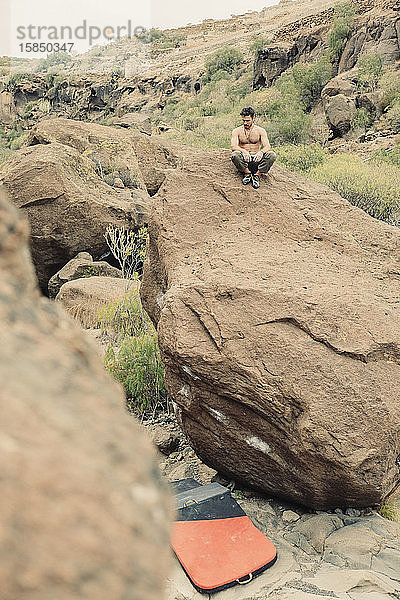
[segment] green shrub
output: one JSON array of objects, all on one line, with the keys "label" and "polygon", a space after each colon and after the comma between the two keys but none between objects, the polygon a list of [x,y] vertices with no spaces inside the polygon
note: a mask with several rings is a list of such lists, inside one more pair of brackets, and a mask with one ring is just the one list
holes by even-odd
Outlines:
[{"label": "green shrub", "polygon": [[289,169],[298,172],[306,172],[320,165],[328,159],[329,155],[328,151],[319,144],[315,142],[314,144],[304,145],[290,145],[278,146],[276,149],[278,162],[279,162]]},{"label": "green shrub", "polygon": [[370,56],[364,56],[359,59],[357,63],[358,70],[357,79],[357,85],[360,90],[369,91],[375,90],[382,75],[383,71],[383,66],[382,59],[380,55],[375,54]]},{"label": "green shrub", "polygon": [[12,152],[10,149],[0,146],[0,164],[1,164],[7,160],[12,153]]},{"label": "green shrub", "polygon": [[400,167],[400,145],[398,144],[389,152],[384,149],[379,150],[373,153],[372,157],[374,161],[381,161],[393,164]]},{"label": "green shrub", "polygon": [[108,346],[105,356],[105,366],[111,373],[123,386],[127,396],[128,407],[132,412],[140,414],[149,409],[155,410],[164,399],[164,371],[157,342],[157,336],[154,327],[142,306],[139,293],[139,288],[135,286],[125,294],[122,300],[112,302],[98,311],[98,320],[103,333],[114,339],[114,343]]},{"label": "green shrub", "polygon": [[348,154],[338,154],[332,156],[326,161],[308,172],[308,177],[332,188],[354,205],[360,207],[373,217],[395,224],[399,222],[398,212],[400,200],[400,169],[394,165],[374,160],[364,162],[356,156]]},{"label": "green shrub", "polygon": [[153,330],[153,326],[141,303],[138,289],[136,286],[133,290],[127,291],[122,300],[112,302],[100,309],[98,313],[98,322],[103,332],[110,334],[114,334],[118,340],[131,336],[140,336],[147,334]]},{"label": "green shrub", "polygon": [[37,72],[47,72],[50,68],[55,67],[57,68],[61,65],[66,65],[72,61],[72,56],[65,52],[57,52],[48,55],[45,59],[41,59],[37,68]]},{"label": "green shrub", "polygon": [[237,68],[243,60],[243,53],[238,49],[227,45],[226,47],[222,48],[211,55],[205,62],[206,73],[205,77],[209,82],[218,71],[223,71],[231,75]]},{"label": "green shrub", "polygon": [[128,408],[135,414],[142,414],[149,409],[156,410],[165,399],[164,370],[160,355],[155,331],[138,337],[126,337],[117,351],[110,346],[106,352],[105,361],[105,366],[123,386],[127,397]]},{"label": "green shrub", "polygon": [[383,75],[379,81],[378,87],[382,94],[382,103],[383,109],[392,106],[396,101],[400,101],[400,72],[396,71],[389,71]]},{"label": "green shrub", "polygon": [[312,116],[304,112],[299,105],[282,104],[279,111],[266,120],[265,125],[270,140],[273,145],[290,144],[296,144],[303,143],[308,139],[312,123]]},{"label": "green shrub", "polygon": [[34,106],[34,102],[28,102],[25,107],[22,116],[22,118],[25,119],[29,118],[31,116],[32,110]]},{"label": "green shrub", "polygon": [[172,34],[166,35],[155,42],[156,47],[161,49],[170,48],[177,48],[183,46],[185,41],[187,40],[187,36],[183,34],[175,33],[177,34]]},{"label": "green shrub", "polygon": [[325,56],[312,64],[296,63],[290,72],[282,74],[277,80],[275,84],[282,94],[294,102],[301,102],[304,106],[305,110],[310,110],[316,101],[320,99],[321,90],[332,77],[332,66],[327,56]]},{"label": "green shrub", "polygon": [[11,150],[15,151],[20,149],[26,140],[28,136],[28,133],[25,133],[20,136],[12,141],[10,145]]},{"label": "green shrub", "polygon": [[385,518],[392,521],[398,522],[400,523],[400,498],[388,500],[388,501],[381,505],[379,509],[379,513]]},{"label": "green shrub", "polygon": [[118,228],[110,224],[106,230],[104,237],[109,248],[114,257],[118,262],[124,278],[129,279],[133,279],[138,278],[142,270],[146,247],[147,233],[147,228],[143,227],[136,231],[127,229],[122,227]]},{"label": "green shrub", "polygon": [[386,117],[391,127],[396,133],[400,132],[400,100],[395,102],[391,108],[387,111]]},{"label": "green shrub", "polygon": [[30,81],[33,79],[34,75],[30,73],[16,72],[10,75],[7,80],[5,84],[5,86],[6,90],[11,92],[15,91],[19,84],[20,83],[24,81]]},{"label": "green shrub", "polygon": [[365,131],[370,127],[374,120],[374,116],[365,108],[357,108],[354,115],[351,121],[351,130],[363,129]]},{"label": "green shrub", "polygon": [[342,4],[336,5],[334,9],[334,13],[333,26],[328,37],[328,42],[331,59],[335,61],[339,60],[349,36],[356,12],[353,2],[346,2]]},{"label": "green shrub", "polygon": [[156,28],[152,28],[147,32],[145,33],[144,40],[147,43],[156,43],[161,41],[165,41],[166,37],[166,34],[162,31]]},{"label": "green shrub", "polygon": [[12,130],[10,134],[9,135],[9,148],[14,151],[19,150],[28,137],[28,132],[23,132],[15,130]]},{"label": "green shrub", "polygon": [[254,35],[252,39],[252,42],[249,47],[250,51],[255,54],[260,51],[262,50],[271,43],[270,39],[263,35],[259,34],[258,35]]}]

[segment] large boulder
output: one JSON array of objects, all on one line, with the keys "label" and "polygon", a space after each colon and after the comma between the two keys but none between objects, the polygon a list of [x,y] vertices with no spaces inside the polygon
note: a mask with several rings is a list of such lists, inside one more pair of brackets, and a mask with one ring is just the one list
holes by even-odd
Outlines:
[{"label": "large boulder", "polygon": [[150,119],[147,115],[140,112],[133,112],[124,114],[120,117],[116,117],[112,120],[113,125],[128,129],[133,128],[138,130],[142,133],[149,135],[153,134],[152,133],[152,124]]},{"label": "large boulder", "polygon": [[123,299],[124,295],[128,292],[138,288],[139,283],[136,281],[128,281],[120,278],[96,276],[86,278],[74,279],[62,285],[56,297],[56,301],[61,303],[66,311],[77,320],[85,327],[94,327],[98,326],[101,310],[108,305]]},{"label": "large boulder", "polygon": [[49,280],[48,287],[48,293],[50,298],[55,298],[59,291],[62,285],[70,281],[86,277],[98,276],[118,278],[122,277],[122,271],[111,265],[105,261],[94,261],[92,256],[86,252],[80,252]]},{"label": "large boulder", "polygon": [[[176,168],[180,162],[180,156],[181,148],[172,142],[168,144],[162,143],[134,129],[127,130],[62,118],[56,118],[41,121],[32,132],[27,143],[31,144],[57,142],[74,148],[85,155],[95,163],[98,173],[111,183],[120,178],[126,187],[137,185],[142,189],[146,188],[150,195],[154,195],[158,190],[168,170]],[[143,215],[139,222],[147,222],[147,209],[149,204],[139,191],[135,190],[134,197],[137,213]]]},{"label": "large boulder", "polygon": [[97,258],[104,254],[108,249],[104,235],[106,229],[109,224],[119,227],[133,228],[138,225],[138,221],[135,203],[130,190],[112,188],[103,181],[96,171],[93,162],[78,150],[59,143],[47,143],[21,149],[13,154],[0,168],[0,181],[17,207],[21,209],[29,219],[31,230],[31,248],[33,260],[42,290],[46,292],[49,279],[63,266],[80,251],[88,252]]},{"label": "large boulder", "polygon": [[0,348],[1,410],[0,458],[1,462],[0,494],[1,528],[0,584],[2,600],[47,600],[118,600],[125,598],[136,600],[160,600],[169,562],[168,539],[169,497],[158,471],[155,454],[144,433],[124,409],[124,397],[120,388],[105,371],[100,359],[81,331],[56,304],[40,297],[28,251],[28,225],[18,217],[15,207],[6,203],[0,190],[0,314],[2,343]]},{"label": "large boulder", "polygon": [[339,94],[343,95],[347,97],[354,97],[357,93],[357,75],[353,70],[337,76],[333,77],[324,87],[321,92],[321,96],[323,103],[328,102],[330,98]]},{"label": "large boulder", "polygon": [[352,120],[356,113],[356,105],[354,100],[342,94],[337,94],[329,98],[325,103],[325,112],[328,124],[334,136],[342,136],[350,131]]},{"label": "large boulder", "polygon": [[400,446],[400,331],[399,292],[400,231],[367,215],[327,188],[276,166],[257,192],[242,186],[226,151],[191,151],[186,154],[184,167],[170,172],[155,198],[150,230],[150,244],[141,292],[144,304],[157,326],[159,342],[165,366],[167,388],[177,406],[183,428],[197,454],[207,463],[230,477],[264,491],[318,509],[348,506],[378,505],[400,482],[399,462]]},{"label": "large boulder", "polygon": [[142,134],[135,130],[131,130],[130,133],[132,141],[138,160],[148,193],[152,196],[156,194],[163,182],[168,172],[175,169],[181,165],[185,154],[185,147],[174,142],[166,142],[157,140],[156,137],[152,137]]},{"label": "large boulder", "polygon": [[28,145],[45,144],[56,142],[74,148],[93,162],[100,177],[110,184],[116,179],[121,179],[125,187],[135,190],[145,190],[145,186],[133,145],[129,134],[123,130],[106,126],[63,118],[53,118],[41,121],[32,131],[27,142]]}]

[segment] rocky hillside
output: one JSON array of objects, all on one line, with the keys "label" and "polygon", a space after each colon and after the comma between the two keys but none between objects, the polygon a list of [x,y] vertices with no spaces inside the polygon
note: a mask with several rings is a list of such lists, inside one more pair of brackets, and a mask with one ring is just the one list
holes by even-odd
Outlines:
[{"label": "rocky hillside", "polygon": [[[27,130],[39,119],[52,113],[78,119],[101,121],[107,118],[107,123],[125,127],[137,127],[160,132],[173,128],[173,120],[169,122],[165,106],[193,98],[203,89],[207,62],[215,52],[231,45],[243,52],[239,73],[246,77],[247,92],[257,89],[267,91],[280,75],[291,69],[297,62],[313,64],[328,51],[328,38],[334,22],[334,0],[286,1],[257,13],[251,12],[223,21],[206,20],[201,24],[164,32],[162,40],[147,44],[137,40],[121,40],[102,48],[97,47],[65,64],[41,69],[37,63],[31,65],[27,74],[3,73],[0,96],[0,124],[13,139]],[[354,4],[356,11],[344,43],[332,64],[332,78],[310,109],[314,119],[323,118],[325,131],[314,138],[323,142],[329,138],[348,137],[354,119],[362,108],[369,127],[375,124],[379,135],[397,132],[382,117],[382,93],[378,93],[374,84],[360,85],[356,63],[362,56],[378,56],[383,69],[396,70],[400,60],[398,3],[394,0],[373,3],[368,0],[358,0]]]}]

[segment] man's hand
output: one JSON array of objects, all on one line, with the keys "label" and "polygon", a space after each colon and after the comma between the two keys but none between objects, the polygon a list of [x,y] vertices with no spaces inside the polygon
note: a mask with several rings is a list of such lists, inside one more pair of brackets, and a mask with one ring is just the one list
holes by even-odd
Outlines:
[{"label": "man's hand", "polygon": [[246,162],[250,162],[251,158],[250,152],[244,149],[241,149],[241,154],[242,152],[243,157]]},{"label": "man's hand", "polygon": [[262,151],[258,151],[255,155],[254,157],[254,161],[256,162],[260,162],[261,161],[263,157],[263,153]]}]

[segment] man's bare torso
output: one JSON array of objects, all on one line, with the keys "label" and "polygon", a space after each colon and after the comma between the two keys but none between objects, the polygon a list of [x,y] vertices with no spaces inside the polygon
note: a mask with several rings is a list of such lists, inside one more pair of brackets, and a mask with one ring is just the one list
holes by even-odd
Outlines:
[{"label": "man's bare torso", "polygon": [[250,130],[246,130],[242,125],[233,131],[238,134],[239,143],[239,147],[244,149],[252,153],[256,153],[260,150],[261,144],[261,136],[263,129],[257,125],[253,125]]}]

